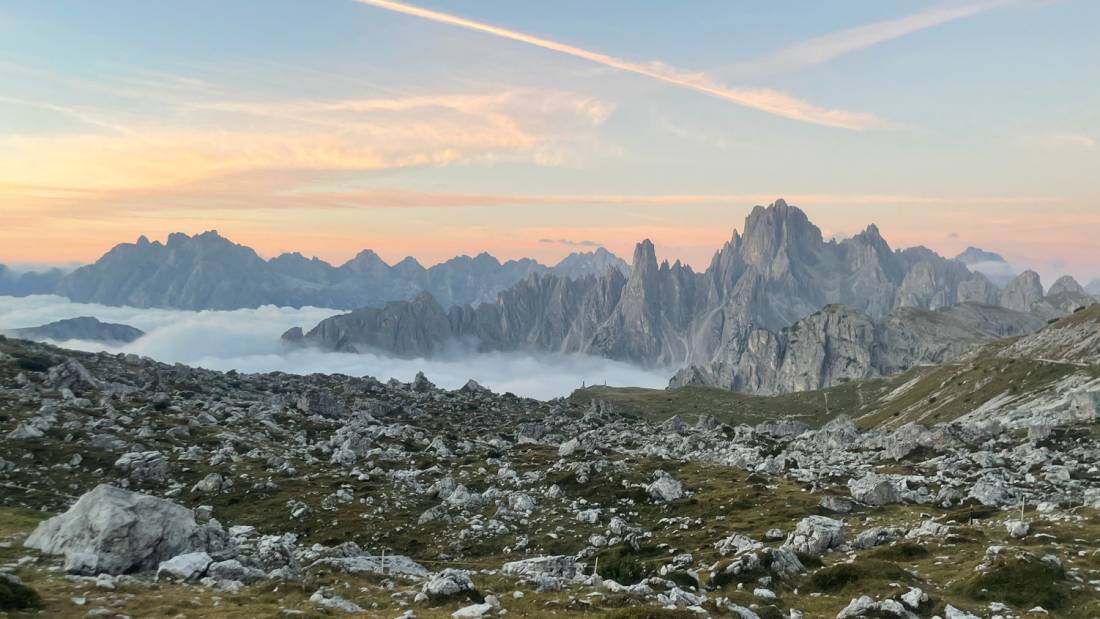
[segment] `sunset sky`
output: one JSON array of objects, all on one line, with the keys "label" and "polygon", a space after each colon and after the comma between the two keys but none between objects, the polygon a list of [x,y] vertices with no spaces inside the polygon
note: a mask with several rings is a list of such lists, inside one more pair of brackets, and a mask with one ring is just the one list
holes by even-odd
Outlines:
[{"label": "sunset sky", "polygon": [[338,263],[369,247],[391,262],[411,254],[427,265],[457,254],[487,250],[502,258],[529,256],[548,262],[598,243],[628,258],[636,240],[652,238],[660,256],[703,267],[753,206],[781,197],[803,208],[828,236],[849,236],[874,221],[894,247],[922,244],[951,256],[972,244],[1001,253],[1018,266],[1038,269],[1047,280],[1067,271],[1085,282],[1100,275],[1100,6],[1095,0],[996,0],[940,3],[874,0],[825,3],[718,0],[697,2],[426,0],[409,4],[384,0],[102,0],[7,0],[0,5],[0,263],[90,262],[118,242],[213,229],[268,256],[292,249]]}]

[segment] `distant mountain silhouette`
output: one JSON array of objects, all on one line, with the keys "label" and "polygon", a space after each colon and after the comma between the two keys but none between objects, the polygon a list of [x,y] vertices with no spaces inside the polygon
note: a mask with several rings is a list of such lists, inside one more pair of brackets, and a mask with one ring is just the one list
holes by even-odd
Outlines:
[{"label": "distant mountain silhouette", "polygon": [[272,305],[298,307],[308,305],[338,309],[350,309],[412,298],[423,291],[448,304],[473,304],[494,300],[498,292],[535,273],[551,273],[567,277],[601,274],[608,269],[627,270],[627,264],[604,249],[570,255],[553,268],[529,259],[501,262],[485,252],[474,257],[460,256],[426,269],[411,257],[390,266],[371,250],[364,250],[340,267],[296,253],[286,253],[266,261],[250,248],[232,242],[213,231],[191,236],[180,233],[169,234],[166,244],[141,237],[136,242],[119,244],[94,263],[69,273],[25,274],[17,278],[0,265],[0,294],[16,295],[57,293],[79,302],[195,310],[227,310]]}]

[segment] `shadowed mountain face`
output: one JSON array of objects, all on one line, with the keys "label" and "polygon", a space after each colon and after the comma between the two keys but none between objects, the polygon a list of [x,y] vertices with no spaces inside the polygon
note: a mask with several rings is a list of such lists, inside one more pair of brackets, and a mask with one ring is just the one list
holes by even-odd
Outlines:
[{"label": "shadowed mountain face", "polygon": [[[378,349],[406,356],[430,355],[443,349],[452,340],[466,340],[485,350],[532,349],[588,353],[650,366],[704,365],[719,360],[735,343],[744,342],[757,328],[778,331],[832,304],[842,304],[876,322],[903,306],[932,310],[962,303],[999,305],[1003,294],[983,275],[971,272],[960,262],[946,259],[923,247],[894,252],[873,225],[857,236],[843,241],[826,241],[802,211],[779,200],[769,207],[756,207],[746,220],[743,236],[736,233],[717,253],[703,274],[679,263],[657,262],[652,243],[645,241],[637,246],[628,276],[617,271],[573,280],[538,273],[501,292],[496,303],[477,307],[459,306],[446,310],[438,301],[427,296],[329,318],[307,333],[290,332],[288,339],[346,351]],[[1021,294],[1018,306],[1034,300],[1027,294]]]},{"label": "shadowed mountain face", "polygon": [[682,369],[671,379],[670,386],[677,387],[693,384],[715,386],[737,391],[768,395],[820,389],[859,379],[890,375],[921,364],[936,364],[951,360],[973,349],[976,344],[1000,338],[1029,334],[1043,327],[1046,321],[1035,315],[992,306],[966,303],[932,311],[902,306],[880,321],[841,305],[831,305],[783,330],[751,329],[744,338],[731,339],[709,364]]},{"label": "shadowed mountain face", "polygon": [[534,273],[554,273],[568,278],[614,269],[626,271],[626,263],[604,250],[573,254],[552,268],[529,259],[501,262],[484,252],[475,257],[461,256],[426,269],[410,257],[392,266],[368,249],[339,267],[296,253],[287,253],[266,261],[250,248],[233,243],[213,231],[193,236],[178,233],[170,235],[164,244],[141,237],[136,243],[118,245],[94,263],[38,288],[35,292],[56,292],[75,301],[119,305],[197,310],[212,309],[224,310],[272,305],[301,307],[306,305],[346,309],[383,304],[388,301],[410,299],[424,291],[446,304],[475,304],[494,299],[498,292]]}]

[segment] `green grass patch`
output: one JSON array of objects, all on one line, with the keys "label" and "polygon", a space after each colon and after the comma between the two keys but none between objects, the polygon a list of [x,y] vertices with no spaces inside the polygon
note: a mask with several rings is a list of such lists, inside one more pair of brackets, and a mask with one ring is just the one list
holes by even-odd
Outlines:
[{"label": "green grass patch", "polygon": [[956,586],[956,591],[977,600],[1003,602],[1025,610],[1039,605],[1049,611],[1060,611],[1070,606],[1074,594],[1068,585],[1063,567],[1028,557],[1021,559],[1011,559],[999,562],[983,573],[979,573]]},{"label": "green grass patch", "polygon": [[41,607],[41,599],[37,592],[25,585],[0,575],[0,611],[23,610]]},{"label": "green grass patch", "polygon": [[620,547],[600,555],[598,573],[602,578],[611,580],[624,585],[632,585],[639,582],[648,575],[648,570],[632,551],[629,547]]},{"label": "green grass patch", "polygon": [[754,424],[782,418],[795,418],[817,428],[839,414],[859,414],[862,409],[896,387],[896,378],[852,382],[827,389],[772,396],[762,396],[735,392],[714,387],[692,385],[670,390],[597,386],[574,391],[569,398],[574,405],[585,406],[592,401],[610,402],[617,411],[638,416],[649,421],[660,422],[677,415],[692,424],[701,416],[712,415],[727,425]]},{"label": "green grass patch", "polygon": [[921,545],[910,542],[901,542],[893,545],[878,547],[868,554],[869,558],[887,561],[911,561],[926,558],[930,555],[928,549]]},{"label": "green grass patch", "polygon": [[681,589],[690,591],[700,589],[700,583],[695,577],[688,573],[683,571],[674,571],[665,575],[665,578],[673,582]]},{"label": "green grass patch", "polygon": [[691,611],[685,610],[678,610],[648,607],[635,607],[614,610],[606,616],[610,619],[698,619],[698,615]]},{"label": "green grass patch", "polygon": [[903,569],[890,562],[876,559],[862,559],[852,563],[842,563],[820,569],[809,576],[809,584],[812,589],[824,593],[837,593],[857,590],[863,592],[867,590],[868,583],[883,582],[909,582],[913,580],[912,576]]}]

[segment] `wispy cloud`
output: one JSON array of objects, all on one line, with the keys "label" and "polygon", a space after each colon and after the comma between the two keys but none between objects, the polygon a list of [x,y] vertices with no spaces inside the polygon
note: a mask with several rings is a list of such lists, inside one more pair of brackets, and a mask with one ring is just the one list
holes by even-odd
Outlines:
[{"label": "wispy cloud", "polygon": [[1089,135],[1080,132],[1062,131],[1051,131],[1042,133],[1037,133],[1020,136],[1019,142],[1030,147],[1038,147],[1054,149],[1062,149],[1069,147],[1076,149],[1093,150],[1097,148],[1098,141]]},{"label": "wispy cloud", "polygon": [[658,62],[643,63],[620,58],[486,23],[390,0],[354,0],[360,3],[436,22],[468,29],[515,41],[582,59],[615,69],[643,76],[782,117],[819,125],[855,130],[864,130],[882,125],[880,120],[868,113],[822,108],[775,90],[754,88],[750,89],[732,88],[721,84],[705,73],[688,71]]},{"label": "wispy cloud", "polygon": [[47,102],[43,102],[0,95],[0,103],[28,107],[60,114],[90,126],[116,132],[125,132],[125,128],[120,124],[108,121],[91,112],[72,107],[52,104]]},{"label": "wispy cloud", "polygon": [[589,240],[575,240],[560,238],[562,239],[541,238],[538,242],[545,245],[560,245],[568,247],[596,247],[599,245],[597,242]]},{"label": "wispy cloud", "polygon": [[[212,179],[208,182],[169,187],[114,191],[99,195],[56,189],[32,208],[43,213],[43,204],[52,204],[54,209],[72,218],[95,217],[97,212],[113,218],[123,211],[146,212],[152,203],[164,209],[178,209],[189,213],[251,211],[300,210],[312,212],[331,211],[425,209],[496,208],[535,206],[589,206],[612,207],[683,206],[740,206],[769,203],[780,197],[800,206],[1013,206],[1055,203],[1061,198],[1046,196],[981,196],[882,194],[794,194],[777,192],[728,194],[530,194],[439,192],[383,189],[307,189],[286,173],[274,171],[266,174],[247,174]],[[80,203],[86,207],[77,213],[70,207]],[[6,187],[0,185],[0,204]],[[10,192],[26,191],[17,187],[9,187]]]},{"label": "wispy cloud", "polygon": [[340,171],[373,171],[419,166],[436,166],[468,161],[521,158],[540,164],[560,162],[571,145],[584,144],[583,134],[605,121],[612,107],[599,100],[564,92],[511,89],[482,95],[449,95],[383,99],[271,102],[197,102],[177,105],[165,120],[146,119],[125,124],[103,121],[73,107],[37,104],[113,131],[106,132],[11,135],[0,137],[0,194],[35,195],[97,191],[159,190],[198,183],[217,177],[277,170]]},{"label": "wispy cloud", "polygon": [[842,56],[855,52],[923,30],[971,16],[1020,1],[1016,0],[989,0],[958,5],[934,7],[896,19],[885,20],[845,29],[807,40],[785,48],[758,61],[735,65],[722,71],[723,75],[756,75],[795,67],[821,64]]}]

